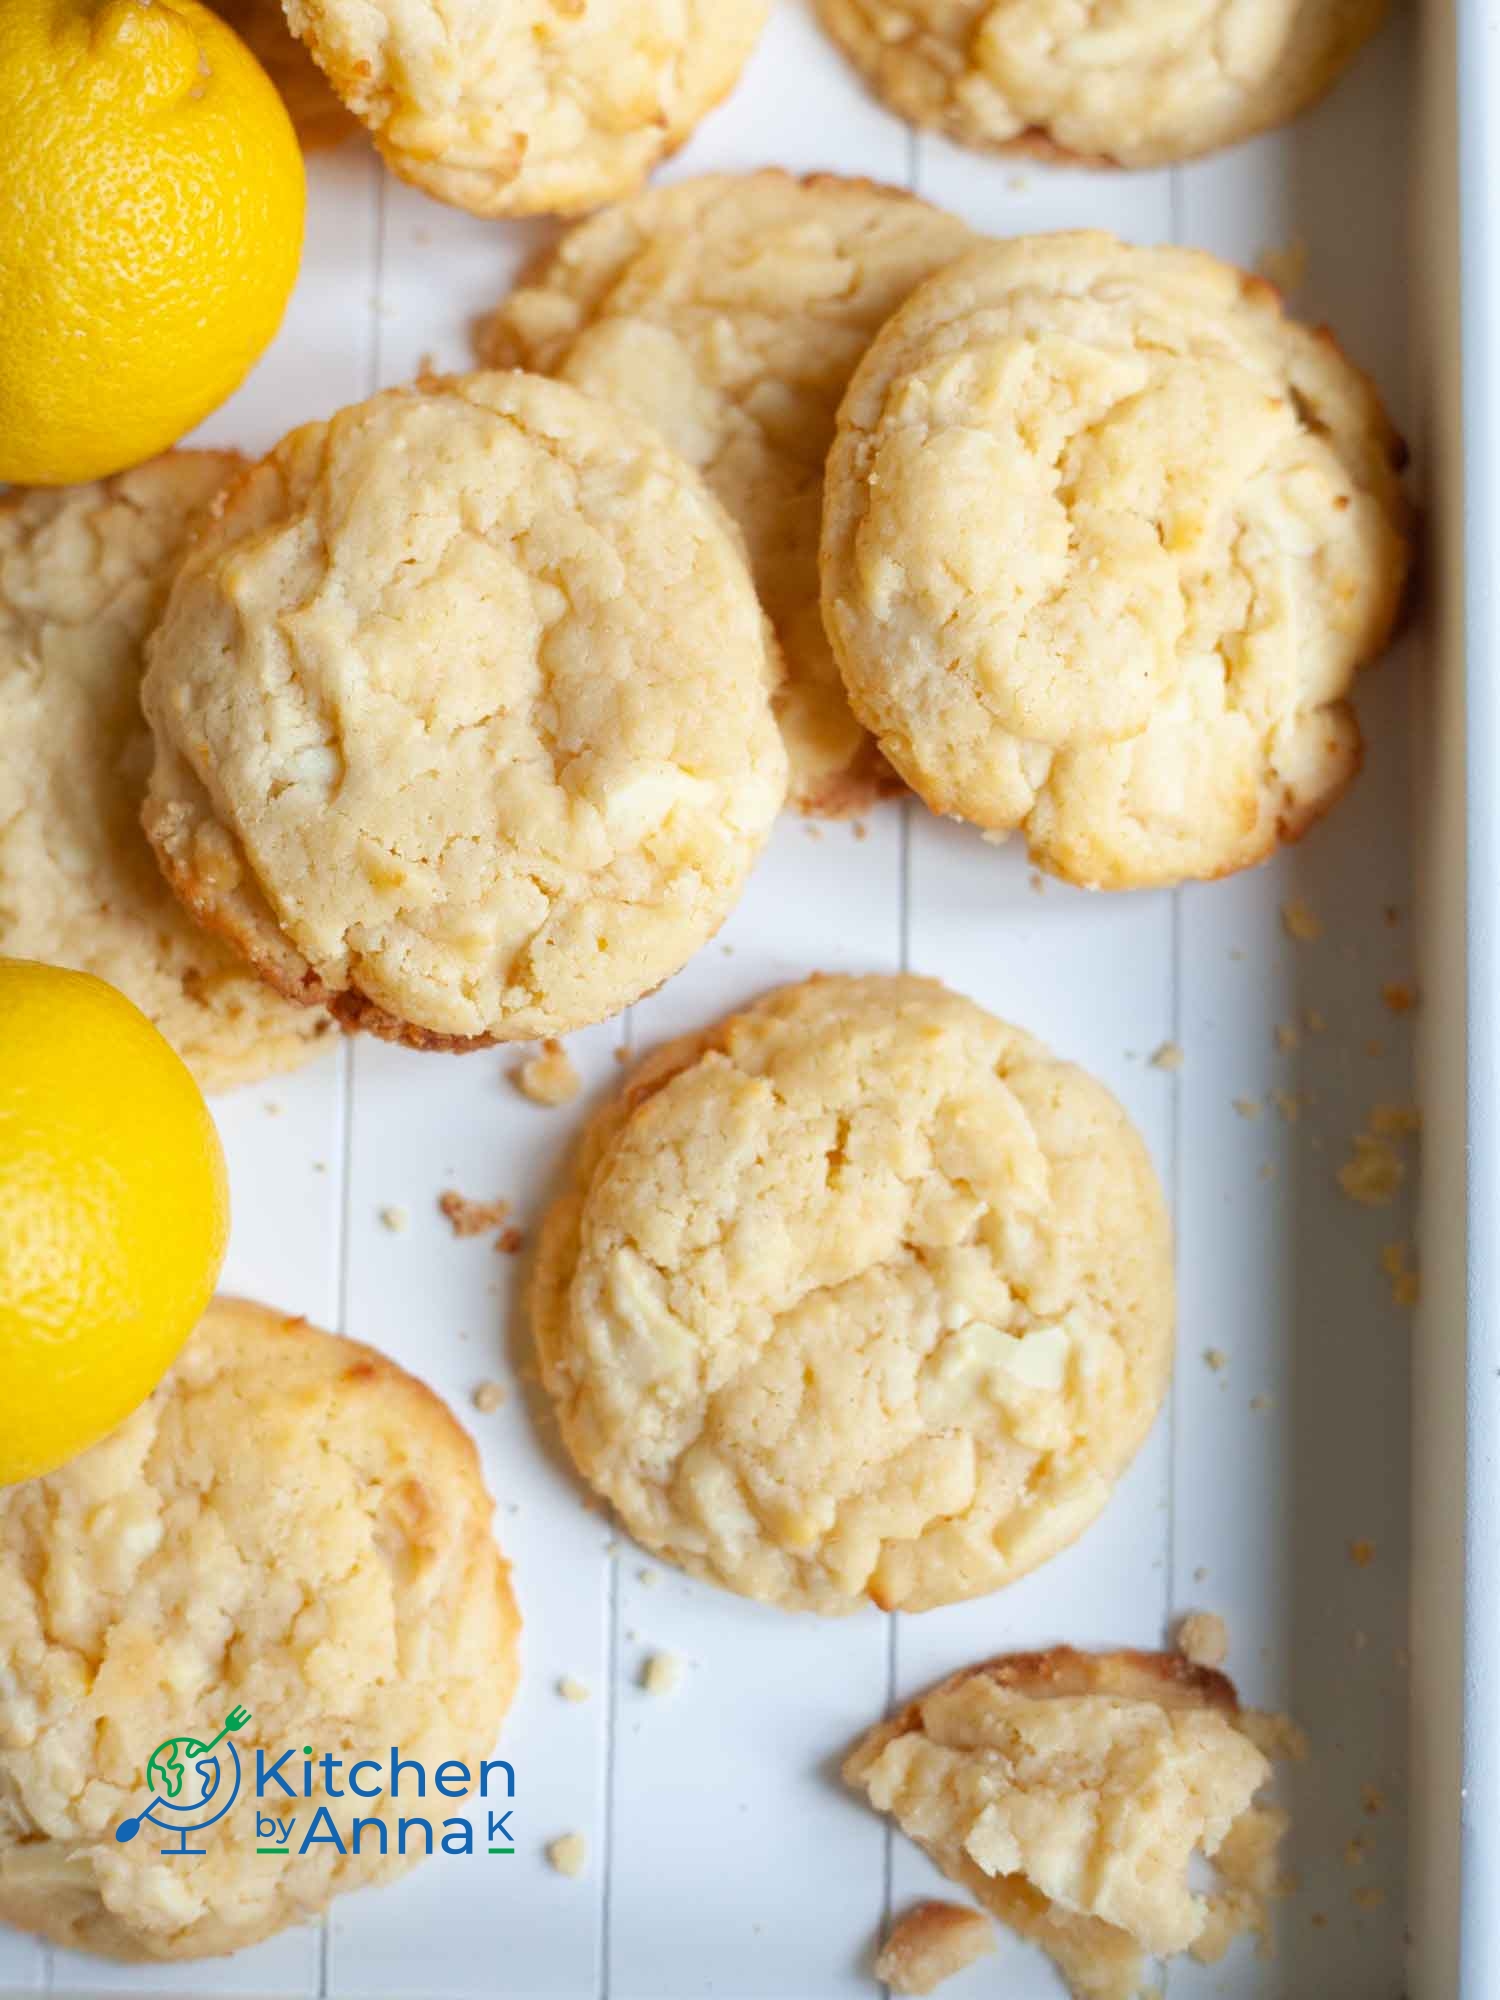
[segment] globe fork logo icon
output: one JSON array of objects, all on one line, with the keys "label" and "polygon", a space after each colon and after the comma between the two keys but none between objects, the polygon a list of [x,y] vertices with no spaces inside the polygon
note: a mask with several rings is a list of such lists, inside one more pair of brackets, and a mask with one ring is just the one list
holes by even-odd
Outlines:
[{"label": "globe fork logo icon", "polygon": [[[251,1720],[249,1711],[237,1705],[229,1711],[219,1732],[205,1744],[192,1737],[170,1737],[155,1748],[146,1764],[146,1783],[154,1793],[162,1771],[177,1772],[176,1790],[186,1781],[182,1769],[184,1755],[193,1762],[206,1783],[202,1798],[189,1807],[178,1807],[169,1800],[155,1798],[144,1812],[121,1823],[114,1836],[121,1845],[133,1840],[147,1822],[178,1837],[178,1846],[160,1849],[164,1855],[181,1856],[200,1855],[206,1851],[187,1847],[186,1834],[206,1829],[227,1813],[239,1793],[240,1767],[237,1750],[232,1741],[227,1742],[232,1778],[223,1784],[214,1751]],[[172,1815],[202,1811],[205,1816],[189,1821],[181,1818],[157,1819],[158,1810]],[[213,1782],[208,1784],[202,1760],[212,1758]],[[208,1811],[210,1804],[222,1792],[223,1803]]]}]

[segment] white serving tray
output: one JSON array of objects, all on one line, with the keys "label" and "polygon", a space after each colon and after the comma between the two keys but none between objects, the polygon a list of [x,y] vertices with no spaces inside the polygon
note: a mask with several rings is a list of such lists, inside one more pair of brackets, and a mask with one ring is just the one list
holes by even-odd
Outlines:
[{"label": "white serving tray", "polygon": [[[891,1910],[943,1886],[931,1868],[836,1782],[839,1752],[893,1701],[975,1657],[1051,1643],[1160,1645],[1178,1613],[1208,1607],[1228,1618],[1242,1693],[1298,1717],[1314,1755],[1290,1780],[1299,1893],[1283,1909],[1274,1961],[1242,1948],[1217,1969],[1172,1966],[1172,1996],[1398,1996],[1409,1913],[1423,1945],[1427,1995],[1449,1994],[1458,1933],[1451,1828],[1457,1753],[1457,1592],[1417,1625],[1417,1667],[1447,1699],[1428,1763],[1437,1809],[1418,1857],[1419,1909],[1406,1899],[1411,1314],[1394,1305],[1381,1247],[1413,1237],[1410,1193],[1386,1211],[1351,1206],[1334,1178],[1373,1105],[1412,1098],[1412,1024],[1383,1005],[1381,984],[1414,978],[1410,635],[1361,693],[1368,765],[1350,800],[1297,853],[1224,884],[1111,899],[1033,883],[1020,846],[998,850],[911,805],[873,813],[864,832],[785,821],[722,938],[628,1017],[572,1039],[591,1093],[615,1084],[619,1046],[643,1047],[814,968],[911,968],[943,978],[1103,1076],[1140,1122],[1172,1196],[1179,1231],[1180,1361],[1170,1405],[1108,1511],[1078,1546],[1008,1592],[942,1613],[823,1622],[742,1603],[649,1562],[584,1503],[532,1398],[515,1260],[452,1237],[433,1205],[441,1188],[512,1197],[531,1224],[586,1106],[542,1111],[510,1088],[506,1052],[449,1059],[355,1041],[300,1076],[218,1102],[236,1198],[227,1285],[374,1342],[433,1383],[479,1438],[526,1619],[524,1686],[504,1736],[519,1777],[514,1858],[430,1861],[398,1885],[341,1901],[327,1921],[221,1963],[121,1970],[0,1931],[0,1991],[510,1996],[510,2000],[867,2000],[869,1950]],[[780,164],[906,184],[1000,234],[1098,224],[1138,240],[1202,245],[1246,264],[1303,239],[1308,260],[1296,307],[1335,326],[1408,426],[1418,415],[1404,212],[1415,155],[1412,22],[1398,18],[1325,106],[1287,132],[1187,169],[1101,175],[985,158],[915,134],[872,102],[817,29],[807,0],[782,0],[743,85],[670,171]],[[315,161],[304,273],[279,342],[204,437],[259,451],[287,428],[434,364],[466,366],[469,327],[550,231],[467,219],[402,186],[358,143]],[[943,1994],[1050,2000],[1062,1991],[1038,1954],[1008,1942]],[[1461,1085],[1442,1143],[1445,1220],[1462,1221]],[[675,1698],[651,1698],[636,1683],[654,1648],[692,1662]],[[546,1867],[543,1844],[572,1829],[589,1836],[588,1873],[568,1881]],[[1297,897],[1323,919],[1321,940],[1295,943],[1280,914]],[[1463,1301],[1450,1288],[1425,1337],[1460,1343]],[[498,1414],[478,1416],[469,1394],[491,1377],[513,1392]],[[1432,962],[1461,973],[1455,908]],[[1445,1495],[1461,1494],[1456,1448],[1437,1442]],[[1438,48],[1432,95],[1451,109],[1453,64]],[[1443,1013],[1442,1053],[1458,1061],[1463,1019]],[[1455,764],[1448,839],[1462,834],[1462,774]],[[594,1690],[580,1707],[554,1692],[566,1673]],[[1300,1095],[1295,1124],[1265,1101],[1274,1089]],[[1451,1510],[1429,1532],[1458,1561]],[[1171,1041],[1185,1052],[1175,1072],[1147,1060]],[[1300,1048],[1278,1050],[1276,1027],[1302,1025]],[[381,1226],[385,1206],[409,1211],[404,1234]]]}]

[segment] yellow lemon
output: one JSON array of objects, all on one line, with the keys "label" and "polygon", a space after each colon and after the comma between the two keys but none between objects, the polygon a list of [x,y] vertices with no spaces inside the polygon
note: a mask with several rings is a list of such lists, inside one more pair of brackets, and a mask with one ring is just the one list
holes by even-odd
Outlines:
[{"label": "yellow lemon", "polygon": [[0,959],[0,1485],[51,1470],[105,1435],[150,1394],[172,1362],[212,1295],[227,1240],[228,1202],[224,1159],[213,1121],[191,1074],[154,1025],[115,989],[92,976],[13,959]]},{"label": "yellow lemon", "polygon": [[219,405],[242,380],[277,330],[297,272],[304,223],[305,179],[300,151],[285,109],[269,79],[234,33],[198,0],[0,0],[0,481],[52,485],[98,478],[163,451]]}]

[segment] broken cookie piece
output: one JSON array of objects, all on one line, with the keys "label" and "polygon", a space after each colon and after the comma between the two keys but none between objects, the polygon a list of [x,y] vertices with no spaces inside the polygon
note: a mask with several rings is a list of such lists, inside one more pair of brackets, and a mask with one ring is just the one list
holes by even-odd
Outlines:
[{"label": "broken cookie piece", "polygon": [[[1186,1951],[1211,1962],[1243,1932],[1265,1935],[1269,1901],[1280,1890],[1275,1857],[1287,1818],[1256,1800],[1271,1777],[1271,1763],[1245,1727],[1233,1685],[1225,1676],[1173,1655],[1125,1651],[1093,1655],[1064,1648],[1000,1658],[960,1672],[869,1733],[846,1761],[843,1775],[991,1913],[1050,1954],[1077,2000],[1134,2000],[1144,1981],[1146,1958]],[[1217,1885],[1205,1895],[1190,1886],[1189,1871],[1197,1855],[1213,1863]]]},{"label": "broken cookie piece", "polygon": [[934,1899],[916,1904],[896,1923],[874,1963],[875,1976],[895,1994],[920,1996],[930,1994],[938,1985],[996,1949],[989,1921],[972,1909]]}]

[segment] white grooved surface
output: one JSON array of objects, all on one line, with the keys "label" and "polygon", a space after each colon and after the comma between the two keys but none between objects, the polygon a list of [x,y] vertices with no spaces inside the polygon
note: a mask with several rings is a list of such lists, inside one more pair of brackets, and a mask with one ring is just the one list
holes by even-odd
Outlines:
[{"label": "white grooved surface", "polygon": [[[785,821],[722,937],[633,1015],[571,1040],[591,1097],[618,1078],[614,1051],[696,1026],[770,985],[822,968],[909,968],[940,976],[1105,1078],[1138,1119],[1171,1193],[1179,1231],[1180,1367],[1169,1407],[1104,1517],[1073,1550],[1008,1592],[942,1613],[826,1622],[749,1605],[653,1564],[584,1504],[534,1400],[514,1259],[454,1238],[434,1208],[441,1189],[513,1198],[523,1227],[534,1222],[585,1107],[537,1109],[506,1081],[515,1054],[430,1057],[360,1041],[307,1072],[216,1103],[233,1168],[236,1224],[226,1284],[373,1342],[433,1383],[480,1441],[525,1615],[525,1684],[503,1742],[519,1776],[514,1858],[431,1861],[395,1887],[343,1901],[329,1921],[223,1963],[122,1970],[0,1933],[0,1991],[512,1996],[512,2000],[824,2000],[871,1993],[869,1953],[887,1910],[942,1886],[920,1855],[842,1791],[838,1755],[892,1700],[977,1657],[1054,1642],[1159,1644],[1184,1610],[1223,1612],[1246,1697],[1292,1710],[1313,1738],[1314,1759],[1292,1778],[1299,1894],[1284,1907],[1274,1962],[1241,1948],[1219,1968],[1171,1967],[1173,1997],[1402,1993],[1409,1315],[1392,1305],[1381,1246],[1410,1236],[1410,1203],[1364,1211],[1340,1196],[1333,1176],[1374,1103],[1410,1099],[1409,1026],[1382,1005],[1381,983],[1411,978],[1405,669],[1398,657],[1368,682],[1368,766],[1349,803],[1296,854],[1229,884],[1111,899],[1033,883],[1019,847],[998,851],[913,805],[873,813],[866,834]],[[1198,243],[1246,263],[1300,235],[1309,247],[1300,310],[1334,324],[1401,412],[1409,407],[1402,211],[1409,129],[1410,49],[1398,23],[1325,107],[1290,132],[1187,170],[1132,176],[1069,172],[967,153],[911,133],[867,98],[798,0],[783,0],[743,86],[669,171],[779,164],[905,183],[996,233],[1097,224],[1138,240]],[[313,161],[309,253],[278,344],[204,436],[257,452],[287,428],[432,364],[466,366],[469,327],[550,231],[470,220],[399,185],[357,143]],[[1038,1955],[1006,1941],[943,1995],[1038,2000],[1062,1991]],[[664,1700],[638,1686],[643,1659],[657,1649],[688,1663],[681,1688]],[[544,1843],[578,1829],[590,1845],[581,1880],[549,1871]],[[1324,919],[1320,941],[1294,944],[1278,913],[1296,895]],[[1273,1031],[1311,1008],[1328,1026],[1281,1053]],[[479,1416],[470,1394],[486,1378],[510,1388],[499,1412]],[[1274,1088],[1301,1094],[1296,1124],[1263,1102]],[[563,1674],[592,1689],[580,1706],[554,1692]],[[1181,1069],[1152,1068],[1150,1053],[1175,1040]],[[401,1234],[381,1225],[383,1207],[409,1212]],[[1377,1818],[1361,1809],[1366,1784],[1387,1801]]]}]

